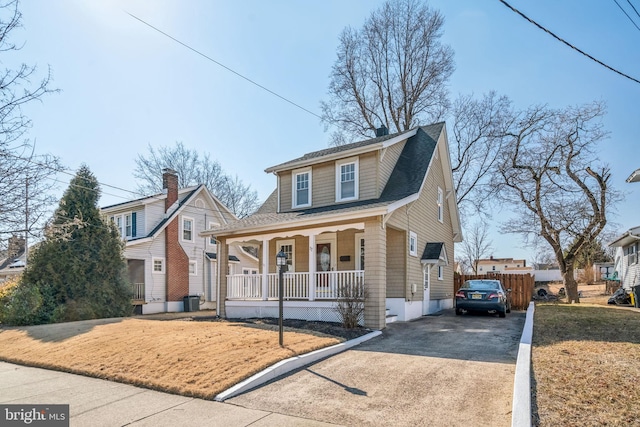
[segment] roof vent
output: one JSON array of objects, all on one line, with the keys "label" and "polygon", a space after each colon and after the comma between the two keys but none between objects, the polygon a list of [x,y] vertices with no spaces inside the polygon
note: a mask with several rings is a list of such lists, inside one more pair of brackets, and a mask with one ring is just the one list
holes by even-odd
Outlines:
[{"label": "roof vent", "polygon": [[378,137],[385,136],[389,134],[389,130],[388,129],[385,125],[381,125],[381,127],[377,128],[376,131],[376,137]]}]

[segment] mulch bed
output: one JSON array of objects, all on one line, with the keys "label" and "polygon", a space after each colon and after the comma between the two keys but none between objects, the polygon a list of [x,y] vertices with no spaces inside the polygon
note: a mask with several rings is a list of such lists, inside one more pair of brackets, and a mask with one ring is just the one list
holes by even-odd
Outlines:
[{"label": "mulch bed", "polygon": [[[339,323],[332,322],[310,321],[291,319],[283,319],[283,327],[290,328],[313,331],[349,340],[354,339],[367,334],[372,330],[361,327],[349,329],[345,328]],[[192,320],[197,321],[216,321],[244,323],[259,325],[263,325],[278,326],[278,318],[261,318],[239,319],[224,319],[216,317],[193,317]]]}]

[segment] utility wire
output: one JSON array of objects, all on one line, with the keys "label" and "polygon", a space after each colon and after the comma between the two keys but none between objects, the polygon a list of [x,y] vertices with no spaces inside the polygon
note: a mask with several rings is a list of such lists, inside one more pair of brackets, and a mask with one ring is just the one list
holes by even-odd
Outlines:
[{"label": "utility wire", "polygon": [[251,79],[245,76],[225,65],[198,50],[172,36],[147,22],[127,11],[123,11],[133,18],[144,24],[186,48],[214,63],[223,68],[243,79],[271,94],[292,105],[322,120],[324,120],[321,116],[273,91]]},{"label": "utility wire", "polygon": [[[136,200],[147,199],[164,200],[164,196],[161,194],[146,195],[142,193],[107,184],[99,181],[95,181],[101,186],[105,186],[132,194],[139,197],[133,200],[128,197],[105,192],[97,189],[59,180],[54,177],[45,177],[45,178],[62,184],[66,184],[70,187],[72,186],[86,190],[97,192],[126,200],[124,203],[136,201]],[[44,163],[38,162],[33,159],[19,156],[4,150],[0,150],[0,154],[11,157],[49,169],[56,172],[60,172],[75,177],[75,174],[62,169],[53,167]],[[209,208],[202,208],[195,205],[195,201],[181,205],[185,208],[201,210],[225,216],[220,211]],[[196,186],[190,186],[195,189]],[[215,194],[211,193],[217,198]]]},{"label": "utility wire", "polygon": [[634,11],[639,18],[640,16],[640,14],[633,4],[632,4],[630,0],[627,0],[627,2],[631,7]]},{"label": "utility wire", "polygon": [[[627,17],[638,30],[640,31],[640,28],[631,17],[618,2],[617,0],[613,0],[620,9]],[[633,8],[633,5],[632,6]],[[637,14],[637,11],[636,12]]]},{"label": "utility wire", "polygon": [[630,76],[610,66],[588,54],[565,40],[561,38],[554,33],[549,30],[528,17],[505,1],[506,0],[498,0],[510,9],[540,29],[544,31],[559,41],[606,68],[624,77],[637,83],[640,83],[640,80]]}]

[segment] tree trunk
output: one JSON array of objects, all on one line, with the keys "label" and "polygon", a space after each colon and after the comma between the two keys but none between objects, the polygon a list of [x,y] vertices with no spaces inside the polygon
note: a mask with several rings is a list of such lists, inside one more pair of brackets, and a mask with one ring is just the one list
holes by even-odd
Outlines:
[{"label": "tree trunk", "polygon": [[574,276],[574,272],[573,265],[565,267],[566,269],[563,273],[564,284],[566,292],[567,298],[567,303],[579,303],[578,284]]}]

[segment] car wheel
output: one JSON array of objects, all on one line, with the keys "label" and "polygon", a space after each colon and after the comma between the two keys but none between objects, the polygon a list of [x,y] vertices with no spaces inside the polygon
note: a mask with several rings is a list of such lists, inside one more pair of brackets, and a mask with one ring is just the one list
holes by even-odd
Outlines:
[{"label": "car wheel", "polygon": [[455,309],[455,314],[458,315],[462,314],[462,310],[458,308]]},{"label": "car wheel", "polygon": [[499,311],[498,313],[500,318],[505,318],[506,316],[506,311]]}]

